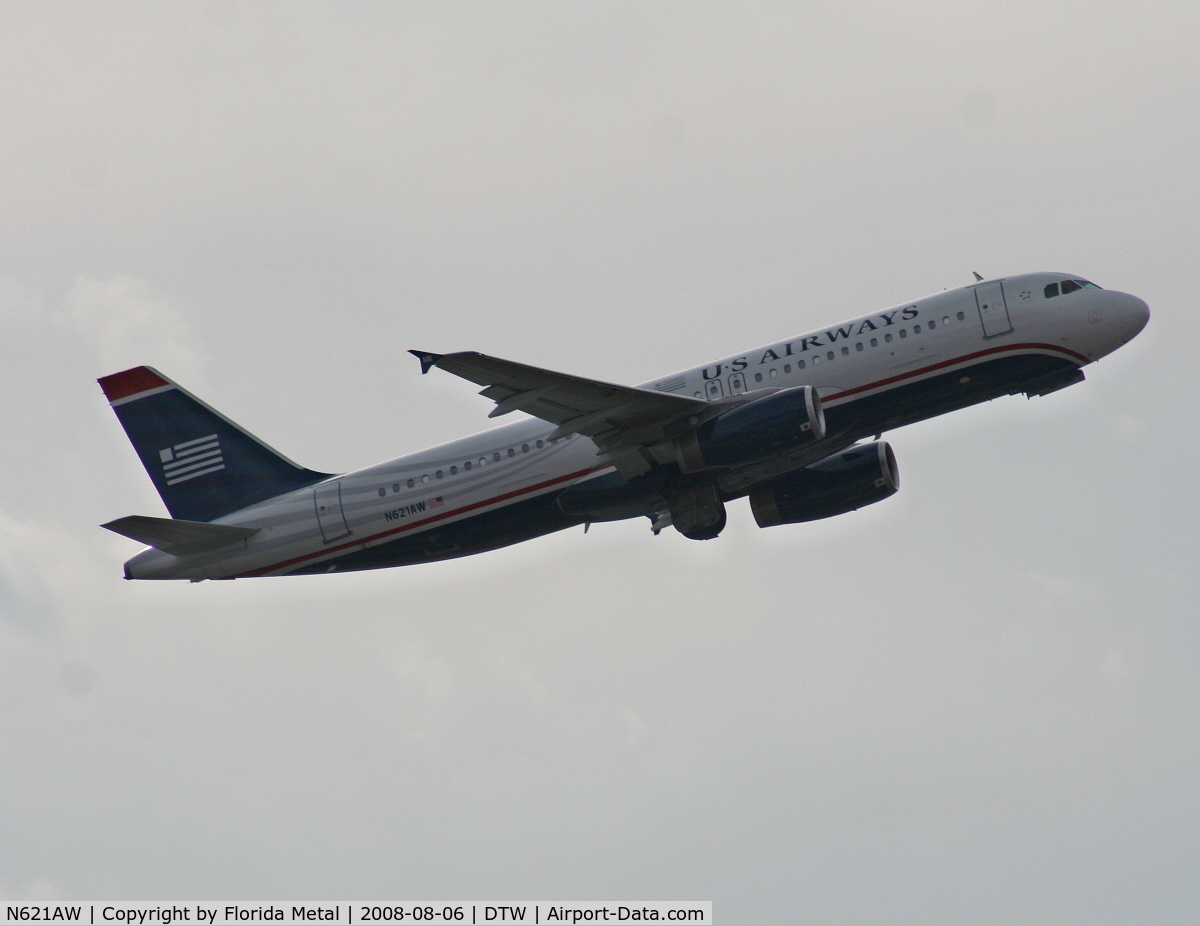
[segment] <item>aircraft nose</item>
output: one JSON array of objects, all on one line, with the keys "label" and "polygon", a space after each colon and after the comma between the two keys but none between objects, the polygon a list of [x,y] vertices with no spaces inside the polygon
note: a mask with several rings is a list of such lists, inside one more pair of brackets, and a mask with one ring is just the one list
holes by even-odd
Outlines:
[{"label": "aircraft nose", "polygon": [[1138,297],[1126,294],[1122,314],[1126,329],[1126,340],[1131,339],[1141,332],[1148,322],[1150,317],[1150,311],[1147,303]]}]

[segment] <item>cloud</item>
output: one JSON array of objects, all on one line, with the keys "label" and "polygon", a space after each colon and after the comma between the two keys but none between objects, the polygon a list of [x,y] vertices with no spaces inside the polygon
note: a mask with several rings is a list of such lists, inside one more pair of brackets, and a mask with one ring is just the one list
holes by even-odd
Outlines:
[{"label": "cloud", "polygon": [[42,301],[30,288],[17,278],[9,275],[0,276],[0,320],[9,328],[27,328],[38,321],[42,308]]},{"label": "cloud", "polygon": [[48,880],[41,878],[36,878],[19,887],[14,888],[4,885],[0,885],[0,905],[7,904],[42,904],[55,902],[62,898],[62,893]]},{"label": "cloud", "polygon": [[994,95],[988,89],[977,89],[965,95],[960,104],[960,112],[964,121],[979,125],[989,123],[995,118],[998,108],[997,102]]},{"label": "cloud", "polygon": [[103,371],[112,372],[142,364],[156,366],[190,382],[198,381],[204,365],[204,356],[185,314],[171,297],[160,291],[149,282],[124,273],[101,278],[80,275],[67,291],[57,319],[62,327],[88,342],[96,352]]},{"label": "cloud", "polygon": [[444,657],[427,653],[422,645],[408,642],[395,650],[387,661],[389,668],[400,683],[396,696],[398,732],[410,742],[417,742],[444,731],[444,713],[447,701],[454,692],[455,684],[453,669]]},{"label": "cloud", "polygon": [[0,509],[0,618],[26,630],[47,631],[56,626],[69,614],[93,614],[103,597],[99,590],[105,586],[100,579],[102,566],[96,558],[96,545],[88,545],[68,529],[54,525],[48,520],[21,520]]},{"label": "cloud", "polygon": [[48,573],[52,568],[47,561],[46,554],[50,552],[50,530],[39,525],[17,522],[0,511],[0,619],[27,630],[46,629],[57,609],[53,605],[52,585]]}]

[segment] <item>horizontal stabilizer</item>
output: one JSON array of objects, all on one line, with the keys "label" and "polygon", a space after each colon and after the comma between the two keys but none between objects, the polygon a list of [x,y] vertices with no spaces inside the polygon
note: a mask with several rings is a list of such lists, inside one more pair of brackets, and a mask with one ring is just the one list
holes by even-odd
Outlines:
[{"label": "horizontal stabilizer", "polygon": [[158,549],[172,555],[183,555],[204,552],[221,548],[243,540],[258,532],[259,528],[252,528],[176,519],[169,519],[144,516],[128,516],[100,525],[114,532]]}]

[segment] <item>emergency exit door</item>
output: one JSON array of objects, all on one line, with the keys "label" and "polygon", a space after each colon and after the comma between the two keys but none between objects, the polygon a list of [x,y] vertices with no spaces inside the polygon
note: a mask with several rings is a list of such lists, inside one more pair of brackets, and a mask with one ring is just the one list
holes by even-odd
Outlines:
[{"label": "emergency exit door", "polygon": [[983,338],[989,338],[1008,333],[1013,330],[1007,307],[1001,282],[996,281],[975,288],[975,292],[979,314],[983,329]]},{"label": "emergency exit door", "polygon": [[331,483],[325,483],[314,488],[314,505],[323,540],[327,543],[348,535],[350,531],[346,522],[342,506],[340,479]]}]

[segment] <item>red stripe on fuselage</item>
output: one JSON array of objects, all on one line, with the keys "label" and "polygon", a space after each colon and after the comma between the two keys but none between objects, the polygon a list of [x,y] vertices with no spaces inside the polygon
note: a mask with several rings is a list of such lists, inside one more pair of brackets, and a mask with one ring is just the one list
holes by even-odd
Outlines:
[{"label": "red stripe on fuselage", "polygon": [[827,403],[870,390],[976,359],[988,355],[1002,352],[1020,350],[1049,350],[1064,354],[1084,365],[1090,362],[1089,358],[1067,348],[1045,343],[1019,343],[990,348],[926,366],[890,377],[832,394],[822,400]]},{"label": "red stripe on fuselage", "polygon": [[610,466],[601,466],[581,470],[520,489],[454,509],[417,521],[409,523],[357,540],[301,556],[235,576],[234,578],[261,576],[271,572],[378,540],[382,538],[409,531],[467,512],[508,500],[546,488],[566,481],[611,468]]},{"label": "red stripe on fuselage", "polygon": [[[385,537],[408,531],[507,500],[609,468],[602,466],[578,471],[517,490],[390,529],[361,540],[357,540],[319,551],[303,555],[239,575],[234,578],[262,576],[272,572],[369,543]],[[993,354],[1010,351],[1027,350],[1047,350],[1067,355],[1083,364],[1090,362],[1087,357],[1069,349],[1045,343],[1020,343],[995,347],[975,352],[832,394],[823,401],[828,402],[852,396],[867,391]]]}]

